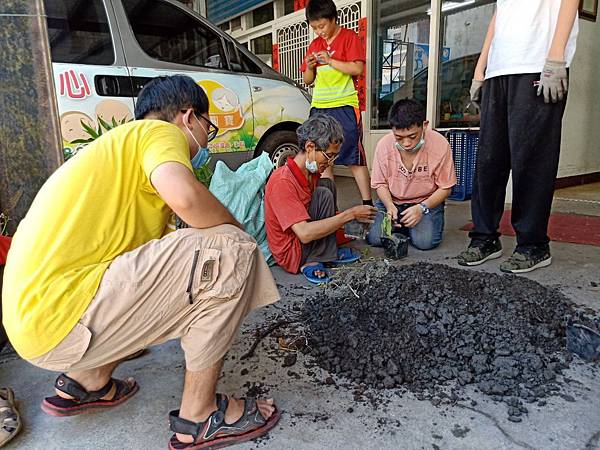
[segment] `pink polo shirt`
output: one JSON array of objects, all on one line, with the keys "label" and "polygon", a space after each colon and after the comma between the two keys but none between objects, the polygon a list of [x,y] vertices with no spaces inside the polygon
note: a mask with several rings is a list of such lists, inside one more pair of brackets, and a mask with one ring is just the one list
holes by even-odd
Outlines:
[{"label": "pink polo shirt", "polygon": [[381,139],[376,147],[371,176],[371,186],[374,190],[382,186],[388,187],[394,202],[398,204],[407,203],[420,203],[426,200],[439,188],[446,189],[453,187],[457,183],[451,148],[447,140],[438,132],[428,129],[425,133],[425,143],[422,149],[417,153],[412,171],[409,172],[402,162],[400,151],[395,148],[395,138],[392,132]]}]

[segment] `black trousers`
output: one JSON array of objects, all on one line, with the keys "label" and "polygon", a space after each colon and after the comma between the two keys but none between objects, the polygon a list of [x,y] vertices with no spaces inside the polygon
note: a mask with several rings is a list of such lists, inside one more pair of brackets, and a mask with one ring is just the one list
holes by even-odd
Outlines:
[{"label": "black trousers", "polygon": [[567,99],[555,104],[545,104],[542,96],[537,97],[537,87],[533,84],[540,79],[540,74],[500,76],[486,80],[482,92],[480,136],[472,198],[472,216],[475,229],[468,235],[474,240],[490,240],[499,237],[498,229],[503,212],[507,184],[511,170],[513,185],[512,224],[517,236],[517,249],[547,246],[549,241],[547,230],[558,167],[561,139],[562,120]]}]

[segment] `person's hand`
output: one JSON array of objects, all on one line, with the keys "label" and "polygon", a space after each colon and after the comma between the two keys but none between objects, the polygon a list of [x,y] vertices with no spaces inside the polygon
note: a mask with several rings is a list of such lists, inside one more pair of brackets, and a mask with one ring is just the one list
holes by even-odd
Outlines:
[{"label": "person's hand", "polygon": [[321,64],[329,65],[331,60],[331,57],[327,51],[320,51],[316,53],[316,60]]},{"label": "person's hand", "polygon": [[421,221],[423,214],[421,206],[417,204],[404,210],[400,215],[402,216],[400,222],[405,226],[409,228],[413,228]]},{"label": "person's hand", "polygon": [[480,109],[481,96],[481,92],[484,82],[483,80],[473,79],[471,84],[470,93],[470,100],[473,105]]},{"label": "person's hand", "polygon": [[361,205],[350,208],[349,210],[353,218],[358,221],[364,223],[373,223],[376,214],[378,210],[374,207],[369,205]]},{"label": "person's hand", "polygon": [[307,68],[311,70],[314,70],[317,64],[317,60],[314,54],[309,54],[306,59]]},{"label": "person's hand", "polygon": [[566,68],[566,63],[562,61],[547,60],[542,72],[537,93],[538,97],[543,94],[545,103],[556,103],[563,100],[564,96],[568,89],[568,76]]},{"label": "person's hand", "polygon": [[395,225],[398,220],[398,208],[393,204],[392,204],[388,206],[390,207],[386,207],[387,211],[387,213],[390,217],[392,221],[393,225],[394,223]]}]

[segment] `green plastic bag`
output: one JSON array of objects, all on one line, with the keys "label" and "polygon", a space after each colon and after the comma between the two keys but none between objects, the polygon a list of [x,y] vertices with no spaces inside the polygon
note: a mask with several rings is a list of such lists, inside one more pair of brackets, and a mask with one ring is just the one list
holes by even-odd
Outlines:
[{"label": "green plastic bag", "polygon": [[218,161],[211,180],[209,189],[244,227],[246,232],[255,238],[268,264],[272,265],[275,263],[267,243],[265,220],[265,212],[264,197],[266,181],[273,170],[273,165],[267,153],[263,153],[261,156],[243,164],[235,171],[230,170],[223,161]]}]

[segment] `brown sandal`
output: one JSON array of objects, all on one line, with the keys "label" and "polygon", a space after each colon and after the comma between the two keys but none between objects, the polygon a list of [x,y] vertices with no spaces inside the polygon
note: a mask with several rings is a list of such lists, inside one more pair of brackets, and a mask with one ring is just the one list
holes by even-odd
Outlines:
[{"label": "brown sandal", "polygon": [[268,419],[263,417],[254,397],[245,397],[244,411],[240,419],[231,424],[225,423],[225,414],[229,401],[228,397],[217,393],[217,402],[218,410],[214,411],[206,421],[195,423],[179,417],[179,410],[171,411],[169,415],[170,428],[173,432],[192,436],[194,440],[191,444],[180,442],[174,434],[169,443],[169,450],[184,450],[213,449],[225,447],[254,439],[262,436],[269,432],[278,422],[282,413],[276,408],[272,415]]},{"label": "brown sandal", "polygon": [[16,436],[22,428],[22,424],[19,412],[16,407],[14,393],[11,388],[0,388],[0,447],[2,447]]},{"label": "brown sandal", "polygon": [[[55,383],[55,388],[74,398],[68,399],[57,395],[45,398],[41,405],[41,409],[48,414],[59,417],[76,415],[86,413],[92,410],[108,408],[122,404],[130,398],[139,390],[139,386],[133,378],[129,378],[125,380],[119,380],[111,378],[107,384],[99,390],[95,391],[87,391],[77,382],[64,374],[60,374]],[[109,393],[113,386],[116,386],[114,397],[110,400],[103,400],[101,399]]]}]

